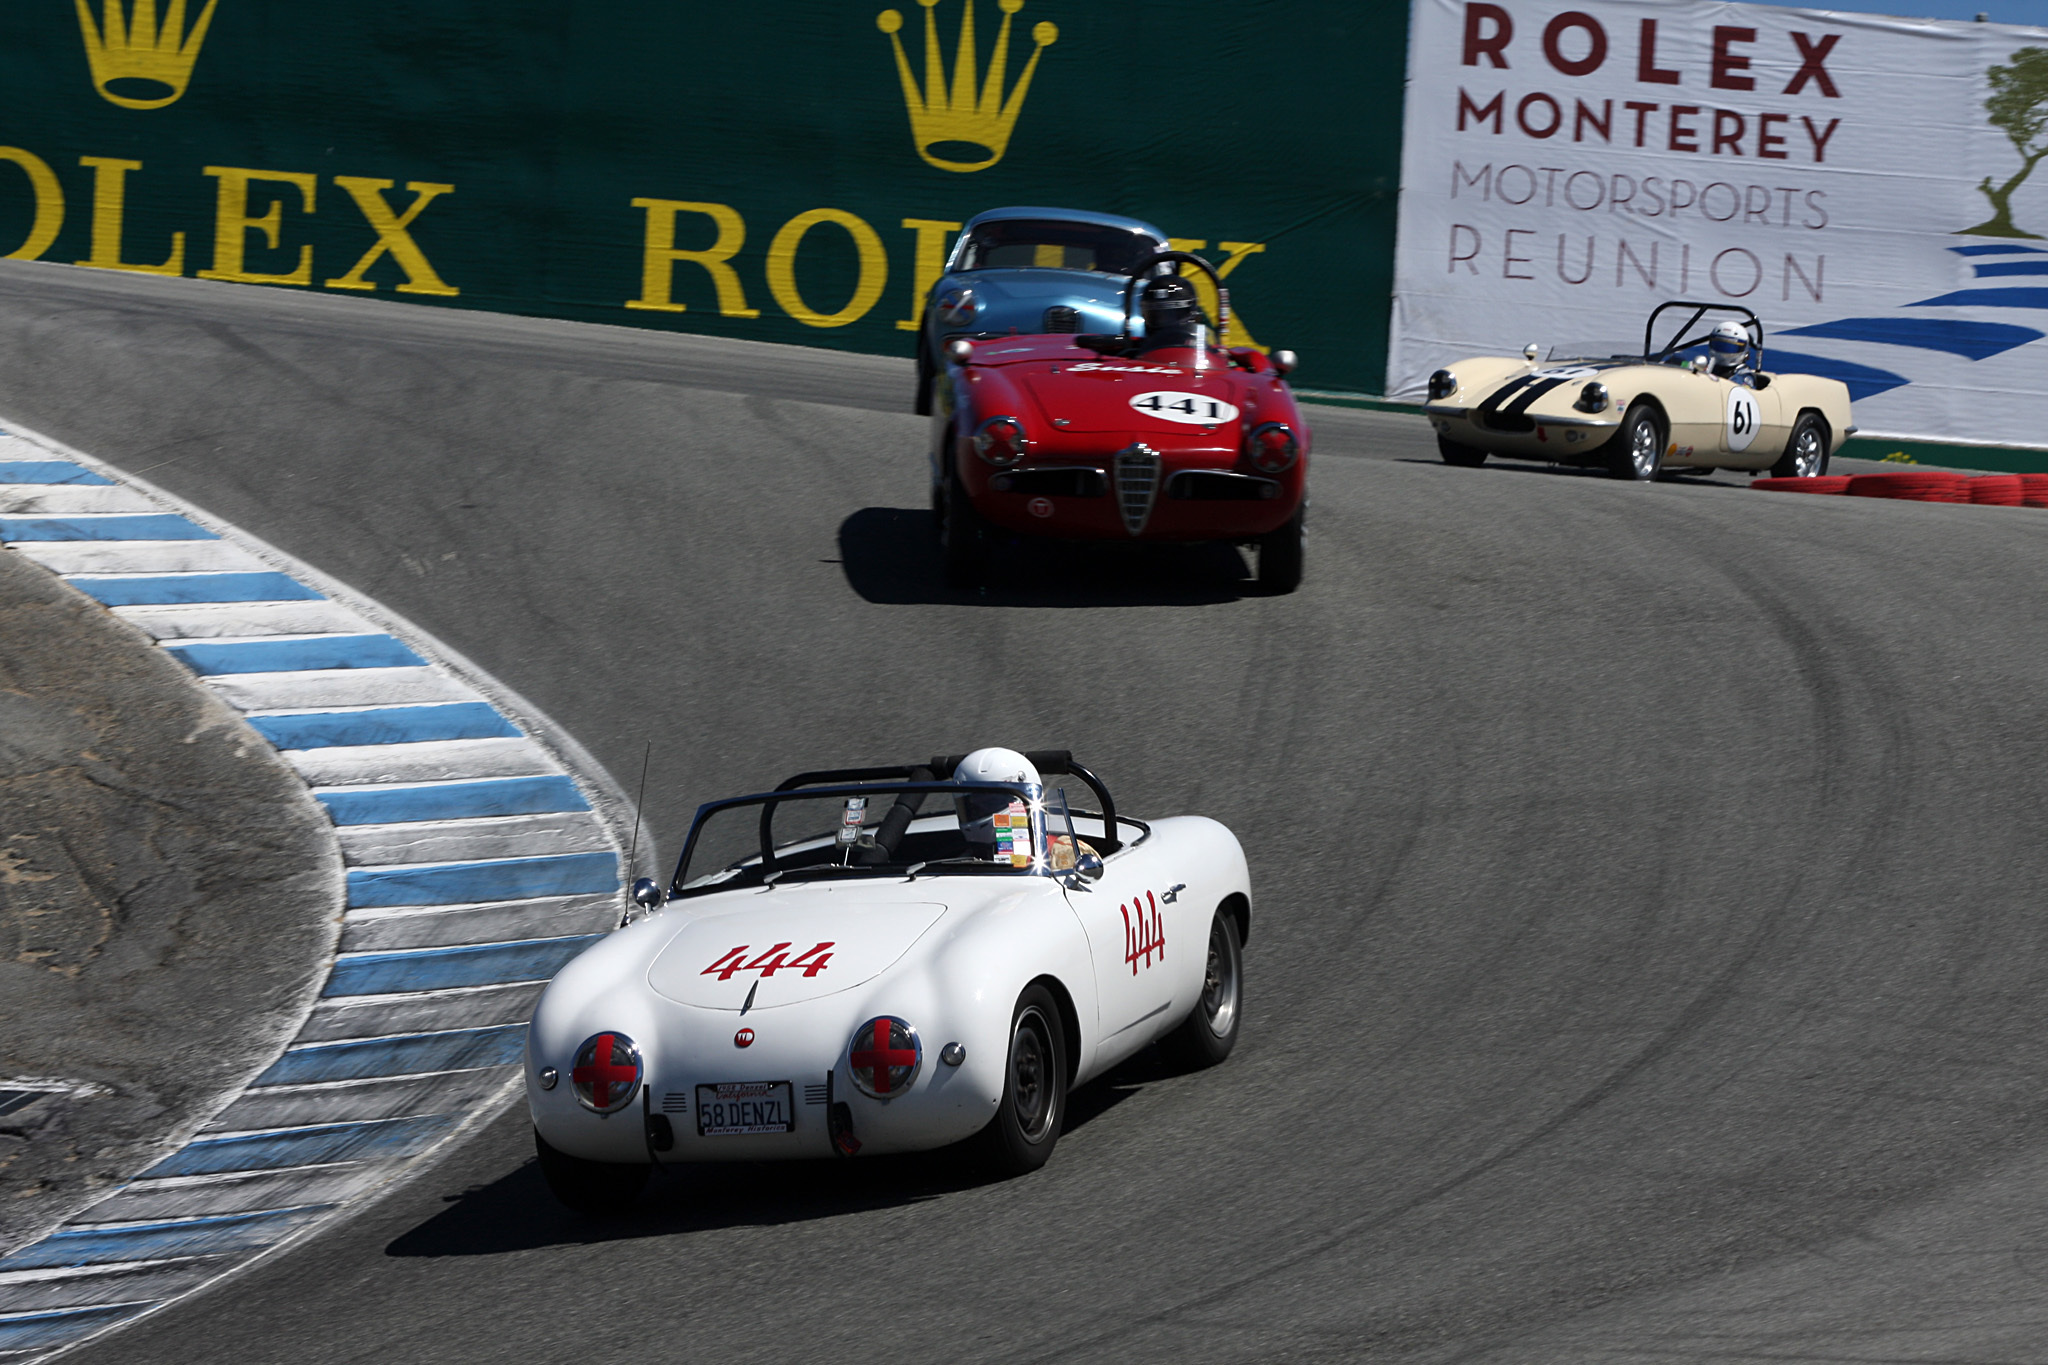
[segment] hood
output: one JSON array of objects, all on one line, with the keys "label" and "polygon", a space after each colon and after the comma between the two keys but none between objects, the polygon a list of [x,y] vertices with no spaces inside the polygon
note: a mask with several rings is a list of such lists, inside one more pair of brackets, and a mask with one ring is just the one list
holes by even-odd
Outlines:
[{"label": "hood", "polygon": [[648,969],[648,983],[657,994],[682,1004],[738,1012],[754,992],[753,1012],[827,996],[862,985],[891,967],[949,908],[942,902],[874,899],[872,888],[793,888],[785,891],[743,895],[733,904],[693,918],[663,947]]},{"label": "hood", "polygon": [[1236,446],[1240,420],[1260,420],[1260,395],[1271,383],[1251,383],[1245,374],[1222,366],[1199,371],[1149,358],[1091,357],[1034,370],[1024,375],[1024,385],[1048,422],[1065,419],[1060,429],[1074,433],[1115,432],[1158,443]]}]

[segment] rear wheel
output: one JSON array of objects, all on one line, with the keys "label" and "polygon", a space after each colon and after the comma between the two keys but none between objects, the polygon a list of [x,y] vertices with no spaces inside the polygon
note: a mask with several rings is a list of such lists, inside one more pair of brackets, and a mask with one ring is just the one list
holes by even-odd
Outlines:
[{"label": "rear wheel", "polygon": [[976,1140],[982,1163],[1002,1177],[1025,1175],[1042,1167],[1050,1157],[1063,1127],[1068,1073],[1065,1036],[1054,999],[1045,987],[1033,984],[1021,994],[1015,1007],[1003,1087],[995,1116]]},{"label": "rear wheel", "polygon": [[1818,477],[1826,474],[1830,457],[1828,433],[1824,422],[1811,412],[1800,415],[1790,431],[1783,456],[1770,470],[1771,477]]},{"label": "rear wheel", "polygon": [[551,1192],[561,1203],[577,1213],[599,1216],[623,1212],[635,1203],[650,1174],[651,1166],[645,1163],[617,1164],[591,1161],[564,1153],[552,1147],[536,1129],[533,1137],[542,1173]]},{"label": "rear wheel", "polygon": [[1305,502],[1288,521],[1279,528],[1259,538],[1257,575],[1260,586],[1268,592],[1277,595],[1292,593],[1299,587],[1303,576],[1305,556]]},{"label": "rear wheel", "polygon": [[1453,441],[1446,437],[1439,436],[1438,441],[1440,456],[1444,463],[1458,467],[1475,468],[1485,464],[1488,453],[1481,449]]},{"label": "rear wheel", "polygon": [[1653,406],[1639,403],[1628,409],[1619,428],[1611,438],[1606,449],[1608,474],[1617,479],[1643,481],[1654,479],[1660,470],[1665,443],[1665,435],[1660,415]]},{"label": "rear wheel", "polygon": [[1202,992],[1189,1016],[1162,1042],[1170,1057],[1192,1070],[1221,1063],[1232,1051],[1239,1032],[1242,1012],[1242,961],[1237,922],[1233,916],[1220,910],[1212,920]]}]

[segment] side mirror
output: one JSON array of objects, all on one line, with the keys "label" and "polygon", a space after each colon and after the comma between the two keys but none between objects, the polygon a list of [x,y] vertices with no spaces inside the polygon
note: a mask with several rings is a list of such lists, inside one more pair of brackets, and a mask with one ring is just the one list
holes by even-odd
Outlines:
[{"label": "side mirror", "polygon": [[1298,366],[1298,356],[1294,351],[1286,349],[1272,351],[1268,358],[1274,369],[1283,376],[1292,372]]},{"label": "side mirror", "polygon": [[631,898],[638,905],[648,911],[659,908],[665,903],[666,897],[659,885],[651,878],[642,877],[634,881],[631,888]]},{"label": "side mirror", "polygon": [[1539,344],[1532,342],[1525,346],[1523,353],[1527,361],[1534,363],[1542,352]]},{"label": "side mirror", "polygon": [[973,344],[964,338],[955,338],[946,344],[946,353],[950,359],[959,364],[966,364],[971,358],[973,354]]},{"label": "side mirror", "polygon": [[1099,855],[1090,851],[1082,851],[1077,857],[1074,870],[1080,878],[1091,881],[1099,880],[1103,876],[1104,868],[1103,861]]}]

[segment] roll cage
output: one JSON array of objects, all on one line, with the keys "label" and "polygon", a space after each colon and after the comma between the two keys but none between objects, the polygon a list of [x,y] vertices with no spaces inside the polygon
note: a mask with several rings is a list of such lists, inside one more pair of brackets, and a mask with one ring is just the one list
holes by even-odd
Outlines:
[{"label": "roll cage", "polygon": [[[1750,367],[1760,371],[1763,366],[1763,327],[1757,315],[1747,307],[1707,302],[1675,300],[1665,302],[1654,309],[1645,326],[1643,356],[1646,363],[1662,363],[1674,355],[1709,341],[1711,333],[1704,333],[1686,340],[1685,334],[1709,312],[1737,314],[1744,320],[1749,336],[1751,354]],[[1672,334],[1673,340],[1661,349],[1655,348],[1654,335],[1657,319],[1668,310],[1693,308],[1691,315]]]},{"label": "roll cage", "polygon": [[[706,803],[697,810],[668,888],[670,896],[684,894],[684,878],[707,820],[722,812],[756,803],[761,805],[756,869],[764,879],[779,872],[773,828],[775,810],[788,799],[860,797],[882,789],[896,798],[874,831],[874,846],[860,850],[854,865],[880,868],[893,865],[896,848],[930,796],[987,794],[992,784],[961,783],[937,775],[952,773],[966,755],[935,756],[924,764],[824,770],[796,774],[770,791]],[[1029,751],[1024,756],[1043,777],[1072,775],[1086,785],[1100,804],[1100,811],[1070,810],[1071,815],[1102,820],[1103,834],[1093,840],[1104,857],[1121,848],[1114,799],[1097,775],[1073,760],[1070,751]],[[1014,789],[1021,795],[1033,790],[1019,783]]]}]

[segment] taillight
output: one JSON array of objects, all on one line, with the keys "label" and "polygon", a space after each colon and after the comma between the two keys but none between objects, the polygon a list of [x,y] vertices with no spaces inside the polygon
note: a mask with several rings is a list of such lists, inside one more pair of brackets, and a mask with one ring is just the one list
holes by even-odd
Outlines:
[{"label": "taillight", "polygon": [[854,1084],[865,1094],[875,1099],[888,1100],[908,1091],[921,1070],[922,1046],[916,1030],[905,1020],[891,1016],[880,1016],[861,1024],[854,1034],[849,1046],[849,1067]]},{"label": "taillight", "polygon": [[1285,424],[1268,423],[1255,428],[1248,439],[1248,453],[1253,464],[1263,472],[1278,473],[1288,469],[1295,461],[1299,452],[1295,436]]},{"label": "taillight", "polygon": [[1006,467],[1016,464],[1030,446],[1020,422],[1015,417],[999,416],[988,419],[977,430],[973,438],[973,444],[978,454],[992,465]]},{"label": "taillight", "polygon": [[641,1054],[632,1039],[622,1033],[602,1032],[586,1040],[576,1052],[570,1078],[578,1101],[585,1107],[602,1115],[624,1109],[636,1095],[642,1072]]}]

